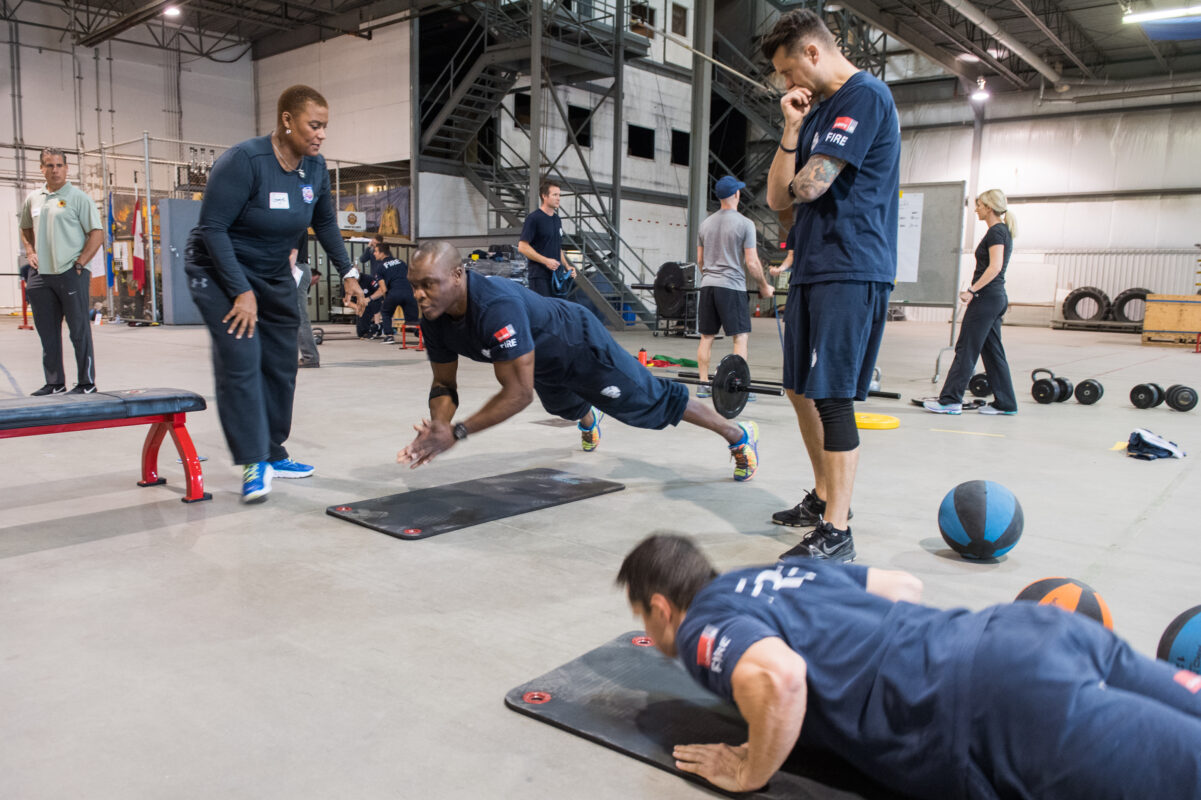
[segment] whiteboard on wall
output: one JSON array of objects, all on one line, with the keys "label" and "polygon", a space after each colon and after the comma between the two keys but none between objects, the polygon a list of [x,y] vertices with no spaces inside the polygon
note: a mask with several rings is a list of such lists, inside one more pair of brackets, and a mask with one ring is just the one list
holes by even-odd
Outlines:
[{"label": "whiteboard on wall", "polygon": [[963,235],[965,182],[902,184],[899,210],[897,282],[890,298],[890,303],[951,307],[957,300],[960,257]]}]

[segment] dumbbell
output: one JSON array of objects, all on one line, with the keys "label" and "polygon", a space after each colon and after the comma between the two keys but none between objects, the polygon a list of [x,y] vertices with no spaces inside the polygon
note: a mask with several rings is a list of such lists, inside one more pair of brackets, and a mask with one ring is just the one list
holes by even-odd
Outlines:
[{"label": "dumbbell", "polygon": [[970,380],[968,386],[971,393],[976,397],[986,397],[992,394],[991,384],[986,373],[980,373],[973,376]]},{"label": "dumbbell", "polygon": [[1130,395],[1130,399],[1133,405],[1140,409],[1145,409],[1157,406],[1164,402],[1165,398],[1165,393],[1162,387],[1154,383],[1145,383],[1134,386],[1131,390]]},{"label": "dumbbell", "polygon": [[1197,392],[1190,387],[1177,384],[1169,387],[1166,392],[1166,403],[1173,409],[1177,411],[1186,412],[1191,410],[1196,407],[1198,400]]},{"label": "dumbbell", "polygon": [[1087,405],[1091,405],[1097,402],[1103,395],[1103,386],[1096,379],[1086,379],[1076,386],[1074,394],[1077,401],[1082,404]]},{"label": "dumbbell", "polygon": [[[1055,376],[1050,370],[1043,368],[1032,370],[1031,377],[1033,382],[1032,389],[1032,396],[1039,404],[1049,404],[1055,402],[1064,402],[1073,396],[1074,386],[1070,380]],[[1039,378],[1039,374],[1044,374],[1049,377]]]}]

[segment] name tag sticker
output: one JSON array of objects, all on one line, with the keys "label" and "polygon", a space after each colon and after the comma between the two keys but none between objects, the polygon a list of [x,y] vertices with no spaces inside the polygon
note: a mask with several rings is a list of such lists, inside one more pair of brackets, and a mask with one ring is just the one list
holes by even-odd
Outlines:
[{"label": "name tag sticker", "polygon": [[33,218],[39,217],[42,209],[39,207],[31,208],[31,214]]},{"label": "name tag sticker", "polygon": [[290,208],[288,192],[271,192],[269,195],[269,208],[286,210]]}]

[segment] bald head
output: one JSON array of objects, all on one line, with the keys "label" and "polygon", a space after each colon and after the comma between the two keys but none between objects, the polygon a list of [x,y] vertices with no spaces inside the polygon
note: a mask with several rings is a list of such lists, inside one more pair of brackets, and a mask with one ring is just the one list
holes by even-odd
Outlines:
[{"label": "bald head", "polygon": [[458,249],[445,240],[431,240],[422,244],[414,253],[409,273],[409,280],[423,317],[432,321],[447,312],[453,317],[463,316],[466,309],[466,272],[463,267]]},{"label": "bald head", "polygon": [[445,240],[431,240],[422,244],[415,252],[413,259],[414,264],[428,260],[431,268],[448,271],[461,265],[461,259],[458,249]]}]

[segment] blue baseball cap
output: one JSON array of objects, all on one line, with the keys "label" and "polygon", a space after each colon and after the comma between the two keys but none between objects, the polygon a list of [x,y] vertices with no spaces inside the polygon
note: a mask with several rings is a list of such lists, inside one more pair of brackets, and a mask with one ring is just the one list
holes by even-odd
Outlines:
[{"label": "blue baseball cap", "polygon": [[747,185],[731,175],[726,175],[717,181],[715,187],[715,197],[720,200],[728,198],[746,186]]}]

